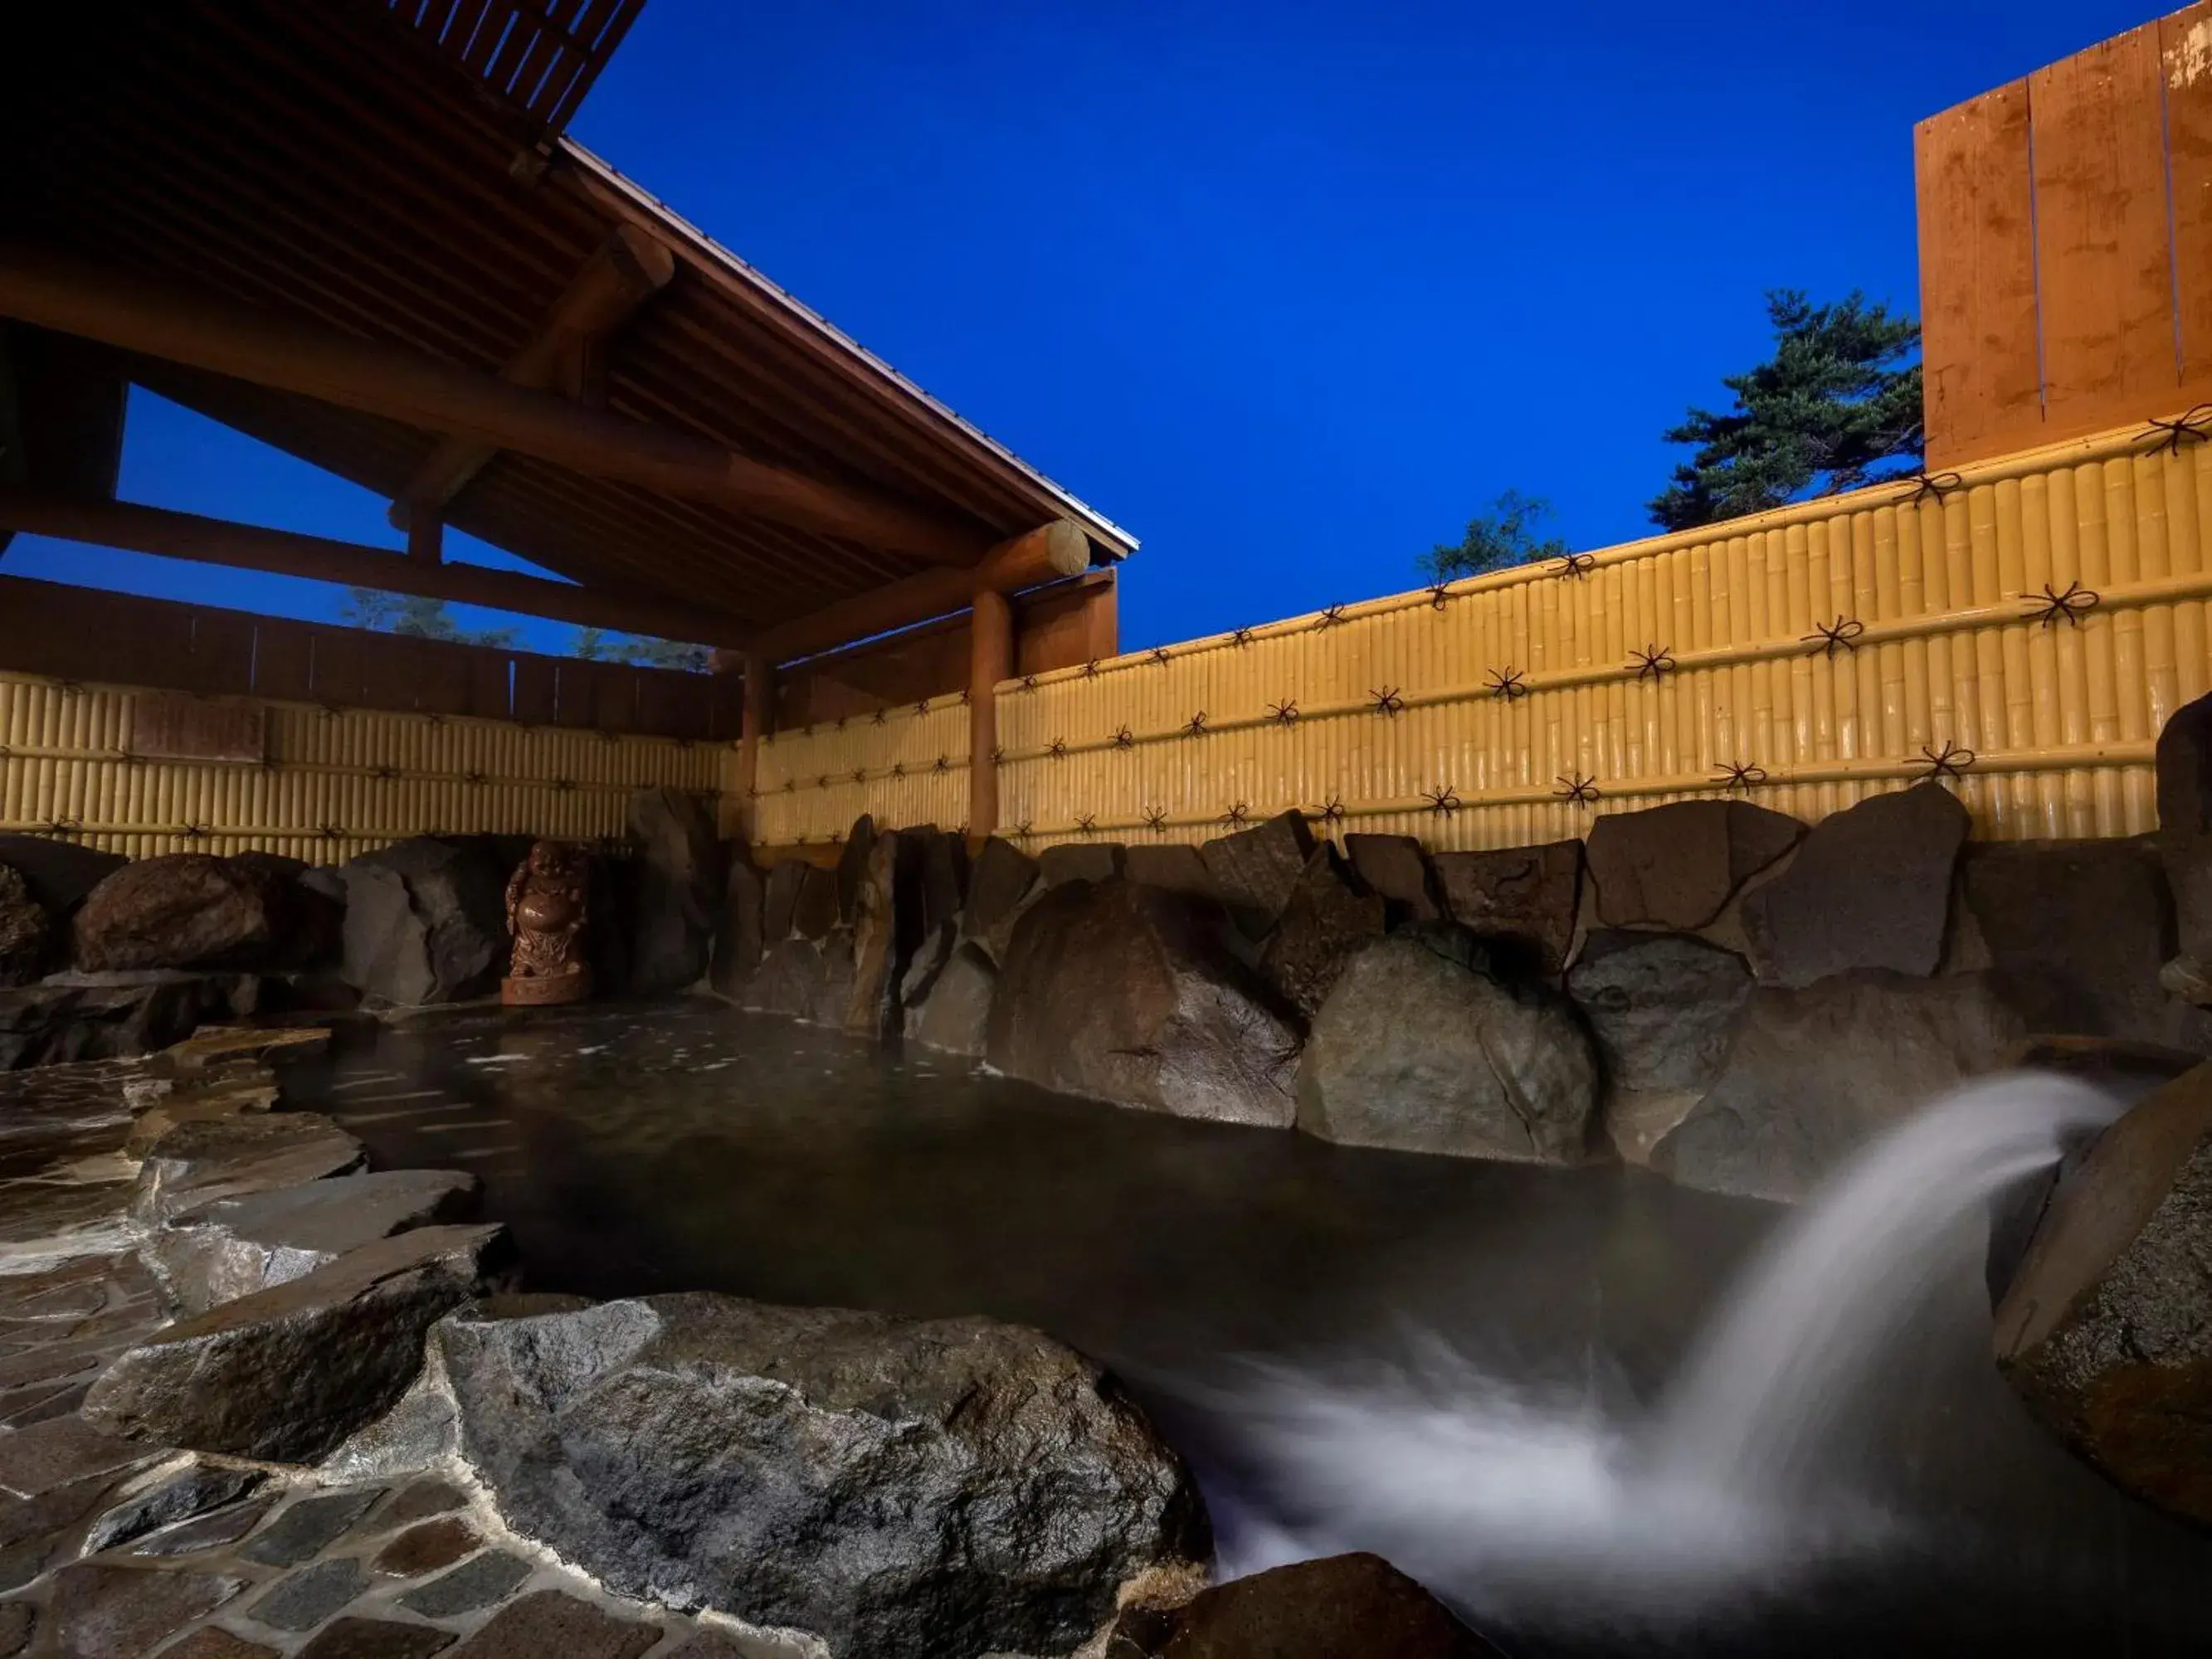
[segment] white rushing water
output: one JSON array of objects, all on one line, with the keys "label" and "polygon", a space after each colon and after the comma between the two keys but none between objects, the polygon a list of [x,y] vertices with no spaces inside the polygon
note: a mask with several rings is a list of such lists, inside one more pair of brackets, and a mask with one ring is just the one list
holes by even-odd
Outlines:
[{"label": "white rushing water", "polygon": [[1222,1571],[1231,1576],[1344,1549],[1374,1549],[1464,1605],[1538,1620],[1660,1621],[1697,1617],[1717,1599],[1785,1592],[1794,1574],[1884,1547],[1904,1525],[1839,1473],[1838,1450],[1870,1389],[1896,1377],[1913,1322],[1986,1251],[1990,1200],[2058,1158],[2067,1140],[2109,1122],[2119,1109],[2102,1093],[2057,1077],[2019,1075],[1977,1082],[1943,1097],[1867,1147],[1783,1223],[1721,1304],[1656,1408],[1631,1414],[1601,1405],[1595,1377],[1570,1399],[1507,1384],[1436,1340],[1415,1340],[1413,1362],[1347,1380],[1259,1364],[1222,1407],[1243,1457],[1261,1469],[1296,1518],[1279,1521],[1224,1506]]}]

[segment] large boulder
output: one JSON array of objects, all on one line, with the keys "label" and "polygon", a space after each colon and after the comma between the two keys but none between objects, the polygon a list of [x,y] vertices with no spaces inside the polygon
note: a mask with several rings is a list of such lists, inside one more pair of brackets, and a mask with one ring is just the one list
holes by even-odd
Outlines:
[{"label": "large boulder", "polygon": [[1430,864],[1418,839],[1410,836],[1354,832],[1343,836],[1345,853],[1358,878],[1368,890],[1384,897],[1393,908],[1392,921],[1434,921],[1443,915]]},{"label": "large boulder", "polygon": [[739,853],[729,859],[725,897],[714,936],[710,979],[714,991],[725,996],[734,996],[760,963],[763,950],[763,882],[759,872]]},{"label": "large boulder", "polygon": [[2148,1042],[2201,1046],[2212,1033],[2212,1022],[2168,996],[2158,980],[2172,935],[2169,905],[2154,848],[2141,841],[1969,845],[1962,865],[1966,917],[2007,995],[2033,1029],[2044,1033],[2101,1036]]},{"label": "large boulder", "polygon": [[2170,717],[2158,738],[2155,756],[2159,828],[2157,843],[2175,908],[2176,937],[2181,955],[2202,978],[2212,969],[2212,694],[2187,703]]},{"label": "large boulder", "polygon": [[1379,1556],[1362,1552],[1284,1565],[1205,1590],[1180,1607],[1163,1609],[1136,1601],[1121,1612],[1102,1659],[1486,1659],[1499,1650],[1472,1632],[1431,1593]]},{"label": "large boulder", "polygon": [[858,894],[854,921],[852,997],[842,1018],[846,1029],[854,1034],[878,1039],[897,1035],[901,1024],[900,993],[907,965],[921,937],[921,844],[917,838],[896,830],[885,830],[873,836]]},{"label": "large boulder", "polygon": [[1712,923],[1743,883],[1786,854],[1806,831],[1801,821],[1743,801],[1703,799],[1668,804],[1638,811],[1601,814],[1595,822],[1585,845],[1600,920],[1607,926],[1690,932]]},{"label": "large boulder", "polygon": [[793,930],[797,937],[819,943],[841,926],[839,872],[810,865],[800,866],[792,921]]},{"label": "large boulder", "polygon": [[1113,1617],[1117,1587],[1149,1571],[1204,1559],[1209,1547],[1201,1504],[1186,1471],[1117,1388],[1091,1363],[1036,1332],[976,1318],[917,1322],[838,1310],[782,1308],[713,1295],[672,1295],[507,1320],[456,1314],[432,1334],[454,1411],[459,1449],[509,1526],[620,1594],[811,1633],[834,1655],[882,1659],[976,1659],[988,1654],[1067,1653]]},{"label": "large boulder", "polygon": [[1857,969],[1882,969],[1909,975],[1933,974],[1942,959],[1954,871],[1971,821],[1966,809],[1941,783],[1930,781],[1901,791],[1875,795],[1823,820],[1808,834],[1789,868],[1745,897],[1743,919],[1755,970],[1762,982],[1802,988],[1828,975]]},{"label": "large boulder", "polygon": [[2144,1098],[2095,1141],[2075,1174],[2058,1187],[1996,1311],[1994,1343],[1998,1364],[2034,1415],[2074,1450],[2124,1489],[2163,1509],[2212,1528],[2212,1065],[2200,1065]]},{"label": "large boulder", "polygon": [[988,1058],[1007,1074],[1066,1092],[1182,1115],[1287,1127],[1294,1113],[1288,1084],[1298,1043],[1293,1016],[1220,941],[1218,908],[1120,878],[1101,884],[1072,883],[1046,893],[1020,916],[1004,960],[990,1022]]},{"label": "large boulder", "polygon": [[1492,851],[1439,853],[1433,861],[1449,918],[1484,937],[1518,941],[1532,973],[1555,978],[1564,968],[1572,947],[1580,900],[1583,860],[1582,842],[1571,840],[1535,846]]},{"label": "large boulder", "polygon": [[141,1255],[172,1305],[188,1314],[202,1313],[218,1304],[303,1276],[360,1246],[417,1227],[465,1220],[475,1214],[481,1187],[474,1175],[453,1170],[402,1170],[339,1176],[204,1204],[175,1215],[142,1247]]},{"label": "large boulder", "polygon": [[398,1402],[420,1370],[424,1335],[436,1320],[483,1291],[502,1252],[504,1229],[489,1226],[422,1227],[362,1246],[305,1275],[228,1302],[206,1313],[173,1323],[120,1355],[92,1387],[81,1410],[88,1421],[107,1432],[173,1447],[264,1461],[304,1462],[319,1458]]},{"label": "large boulder", "polygon": [[1221,896],[1199,848],[1185,842],[1128,845],[1123,851],[1123,872],[1130,881],[1164,889],[1190,897],[1218,902]]},{"label": "large boulder", "polygon": [[637,995],[663,994],[696,986],[707,974],[714,929],[725,897],[723,856],[712,817],[699,797],[672,787],[638,790],[629,799],[626,817],[628,830],[638,850],[631,927],[630,992]]},{"label": "large boulder", "polygon": [[1200,852],[1217,892],[1246,933],[1255,940],[1266,935],[1281,915],[1303,876],[1316,843],[1304,815],[1289,810],[1252,828],[1206,842]]},{"label": "large boulder", "polygon": [[264,982],[258,975],[150,969],[137,974],[76,974],[51,976],[40,984],[0,990],[0,1070],[76,1061],[131,1057],[156,1052],[179,1042],[204,1023],[250,1018],[259,1009]]},{"label": "large boulder", "polygon": [[1289,1005],[1308,1021],[1317,1012],[1350,956],[1369,939],[1383,934],[1387,925],[1387,902],[1379,895],[1357,893],[1346,879],[1334,848],[1324,843],[1316,848],[1273,931],[1268,935],[1261,955],[1261,970]]},{"label": "large boulder", "polygon": [[781,1014],[791,1018],[811,1018],[823,995],[829,969],[820,945],[803,939],[787,939],[771,945],[735,997],[739,1006],[748,1011]]},{"label": "large boulder", "polygon": [[1607,1080],[1607,1124],[1623,1156],[1642,1162],[1660,1137],[1674,1126],[1721,1074],[1740,1014],[1753,990],[1753,977],[1742,957],[1690,936],[1607,930],[1592,935],[1565,983],[1596,1036]]},{"label": "large boulder", "polygon": [[963,936],[979,943],[996,960],[1003,960],[1014,927],[1024,906],[1042,887],[1038,864],[1007,841],[994,836],[986,841],[973,866],[963,926]]},{"label": "large boulder", "polygon": [[966,898],[969,881],[969,860],[964,838],[941,831],[931,825],[904,832],[919,845],[918,863],[922,927],[927,932],[946,927],[957,931]]},{"label": "large boulder", "polygon": [[1968,1076],[1990,1070],[2027,1031],[1988,974],[1960,974],[1927,980],[1877,969],[1835,975],[1801,990],[1759,986],[1747,1000],[1722,1074],[1693,1109],[1653,1149],[1651,1166],[1687,1187],[1794,1201],[1876,1133]]},{"label": "large boulder", "polygon": [[366,1148],[327,1116],[305,1111],[246,1112],[180,1122],[155,1140],[143,1157],[135,1179],[131,1211],[142,1224],[157,1224],[219,1200],[266,1192],[357,1171],[366,1164]]},{"label": "large boulder", "polygon": [[987,953],[970,942],[955,949],[919,1004],[906,1010],[905,1031],[908,1039],[927,1048],[980,1059],[987,1050],[990,1015],[998,981],[997,970]]},{"label": "large boulder", "polygon": [[306,969],[334,963],[339,956],[343,907],[342,882],[333,872],[315,870],[301,860],[264,851],[251,850],[227,857],[226,865],[260,884],[268,907],[273,934],[265,964],[280,969]]},{"label": "large boulder", "polygon": [[23,877],[10,866],[0,863],[0,987],[19,987],[35,981],[44,970],[52,947],[52,921],[46,908],[34,897]]},{"label": "large boulder", "polygon": [[1549,987],[1503,969],[1477,939],[1448,924],[1426,924],[1371,942],[1351,958],[1318,1013],[1297,1077],[1297,1127],[1310,1134],[1345,1144],[1516,1161],[1575,1164],[1589,1155],[1599,1103],[1600,1073],[1589,1038],[1570,1004]]},{"label": "large boulder", "polygon": [[834,874],[838,923],[849,927],[855,921],[878,830],[871,815],[863,813],[854,821],[842,843]]},{"label": "large boulder", "polygon": [[123,855],[99,851],[60,837],[17,834],[0,834],[0,861],[22,874],[35,900],[54,918],[67,917],[100,882],[129,862]]},{"label": "large boulder", "polygon": [[276,885],[262,871],[205,854],[181,854],[137,860],[108,876],[87,896],[72,921],[72,958],[77,967],[91,971],[272,965],[284,936]]},{"label": "large boulder", "polygon": [[418,836],[361,856],[343,867],[347,897],[343,977],[363,994],[402,1006],[447,1002],[481,996],[495,988],[508,962],[511,945],[504,911],[505,886],[512,871],[502,867],[492,848],[477,842]]},{"label": "large boulder", "polygon": [[793,936],[799,898],[809,866],[803,860],[787,858],[777,861],[769,867],[763,884],[761,929],[764,949]]}]

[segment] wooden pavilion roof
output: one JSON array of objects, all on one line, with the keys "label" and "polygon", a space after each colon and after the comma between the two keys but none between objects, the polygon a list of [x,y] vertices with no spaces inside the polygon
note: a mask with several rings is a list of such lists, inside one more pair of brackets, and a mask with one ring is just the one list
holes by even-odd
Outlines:
[{"label": "wooden pavilion roof", "polygon": [[[926,514],[987,547],[1055,520],[1073,520],[1102,562],[1132,551],[1133,540],[957,416],[558,131],[643,0],[91,0],[49,9],[19,94],[0,103],[9,164],[0,181],[0,221],[9,237],[136,277],[202,291],[489,377],[510,369],[610,234],[629,226],[673,254],[674,274],[607,339],[597,394],[609,414],[715,441],[737,455]],[[443,521],[591,588],[713,607],[754,629],[785,625],[933,568],[927,557],[501,450],[473,473],[442,511]],[[153,356],[131,356],[125,372],[153,391],[389,497],[402,497],[449,441],[445,434]]]}]

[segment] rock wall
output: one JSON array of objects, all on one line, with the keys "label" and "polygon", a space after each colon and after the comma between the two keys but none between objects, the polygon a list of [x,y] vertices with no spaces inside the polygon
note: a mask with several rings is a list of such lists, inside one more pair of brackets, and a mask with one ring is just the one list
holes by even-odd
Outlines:
[{"label": "rock wall", "polygon": [[1966,811],[1940,780],[1870,799],[1812,826],[1741,799],[1683,802],[1598,817],[1587,841],[1432,855],[1408,836],[1347,834],[1340,852],[1294,813],[1192,847],[1091,843],[1049,848],[1040,860],[996,837],[969,860],[941,860],[933,889],[887,873],[884,842],[963,851],[935,829],[881,833],[864,819],[837,873],[792,861],[733,878],[732,941],[716,988],[737,1003],[979,1057],[1012,1075],[1115,1103],[1403,1150],[1564,1164],[1619,1156],[1698,1188],[1784,1200],[1802,1195],[1852,1149],[1947,1085],[2000,1065],[2029,1036],[2098,1038],[2212,1055],[2212,706],[2191,705],[2171,721],[2159,749],[2162,830],[2157,839],[1972,845]]}]

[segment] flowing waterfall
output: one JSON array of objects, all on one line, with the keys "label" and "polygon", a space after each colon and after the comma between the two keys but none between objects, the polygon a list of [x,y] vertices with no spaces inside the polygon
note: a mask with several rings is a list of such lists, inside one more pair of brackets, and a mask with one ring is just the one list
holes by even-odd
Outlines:
[{"label": "flowing waterfall", "polygon": [[1266,1473],[1272,1513],[1250,1512],[1224,1492],[1222,1569],[1231,1575],[1349,1548],[1374,1548],[1466,1606],[1556,1618],[1660,1621],[1697,1617],[1720,1598],[1784,1593],[1795,1575],[1882,1550],[1907,1528],[1820,1455],[1837,1447],[1872,1382],[1899,1368],[1903,1338],[1940,1289],[1978,1269],[1991,1199],[2058,1159],[2069,1139],[2109,1123],[2119,1108],[2102,1093],[2057,1077],[2021,1075],[1979,1081],[1950,1093],[1871,1144],[1782,1224],[1713,1316],[1655,1412],[1608,1413],[1589,1387],[1570,1400],[1502,1382],[1437,1340],[1417,1341],[1413,1363],[1347,1382],[1260,1364],[1216,1410],[1243,1462]]}]

